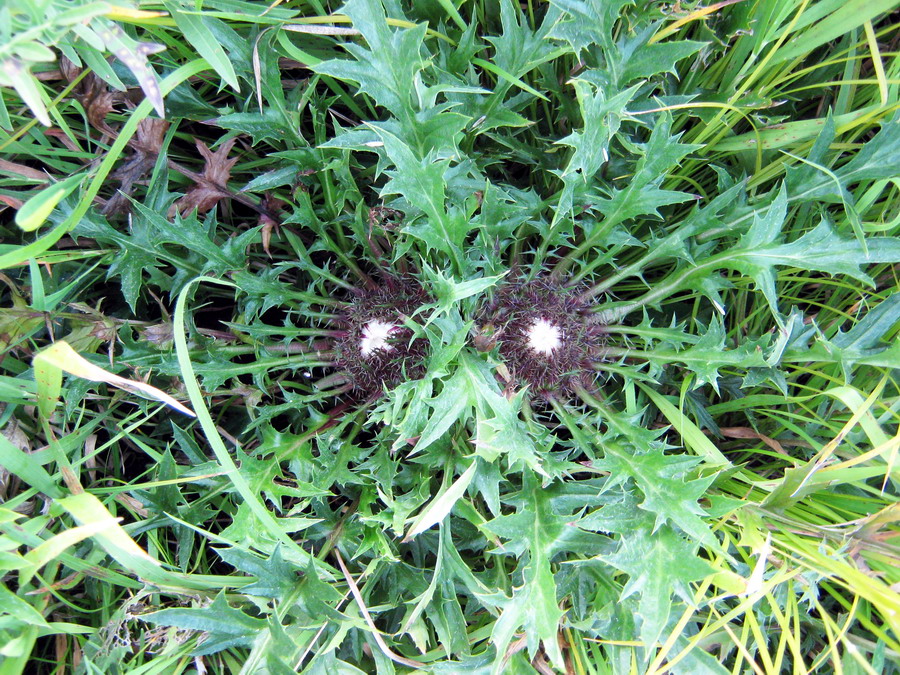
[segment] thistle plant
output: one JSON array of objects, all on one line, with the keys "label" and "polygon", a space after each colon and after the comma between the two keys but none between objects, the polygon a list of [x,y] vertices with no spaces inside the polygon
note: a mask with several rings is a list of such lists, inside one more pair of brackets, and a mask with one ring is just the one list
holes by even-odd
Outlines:
[{"label": "thistle plant", "polygon": [[405,324],[427,303],[428,296],[419,283],[412,277],[406,279],[385,275],[381,286],[373,284],[374,288],[353,289],[347,301],[339,307],[337,315],[329,315],[327,321],[336,328],[323,331],[323,335],[332,337],[321,346],[327,347],[334,360],[324,365],[335,370],[311,385],[320,393],[335,387],[335,395],[350,394],[359,405],[373,401],[403,380],[416,379],[423,373],[426,350],[426,340]]},{"label": "thistle plant", "polygon": [[578,392],[592,389],[598,377],[606,329],[598,320],[591,303],[582,299],[584,291],[576,287],[570,288],[541,279],[508,283],[500,287],[481,311],[479,331],[490,333],[512,383],[527,387],[532,396],[553,401],[566,401]]},{"label": "thistle plant", "polygon": [[[135,74],[71,38],[79,63],[32,59],[26,78],[2,94],[13,131],[0,132],[8,170],[0,195],[18,219],[4,231],[2,412],[3,519],[3,655],[12,673],[77,663],[92,671],[224,672],[545,673],[897,672],[900,649],[896,492],[900,131],[894,1],[663,4],[633,1],[276,3],[164,2],[168,15],[89,6],[97,26],[119,21],[123,44],[166,46],[143,55],[165,98],[165,120],[153,117]],[[63,339],[93,365],[190,400],[197,422],[91,381],[47,370],[45,346]],[[56,127],[37,133],[27,108]]]}]

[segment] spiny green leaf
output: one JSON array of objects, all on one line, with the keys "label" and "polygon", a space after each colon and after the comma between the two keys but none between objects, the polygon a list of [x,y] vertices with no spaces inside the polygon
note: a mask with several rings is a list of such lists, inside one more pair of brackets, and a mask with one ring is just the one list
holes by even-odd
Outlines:
[{"label": "spiny green leaf", "polygon": [[859,364],[891,369],[900,368],[900,342],[888,338],[890,331],[900,320],[900,294],[895,293],[870,310],[855,326],[846,333],[840,332],[830,341],[821,336],[810,346],[809,340],[813,335],[815,326],[801,334],[796,334],[787,344],[781,360],[786,363],[829,362],[840,363],[845,377],[849,382],[853,371]]},{"label": "spiny green leaf", "polygon": [[708,563],[697,556],[697,544],[685,539],[669,526],[655,526],[651,515],[639,509],[631,497],[625,497],[622,502],[601,508],[580,522],[578,527],[620,533],[619,545],[614,554],[599,556],[602,560],[628,574],[629,578],[620,595],[622,601],[634,594],[640,594],[638,613],[641,619],[640,636],[645,645],[652,647],[656,644],[667,624],[672,610],[672,597],[675,593],[688,603],[694,602],[688,583],[706,578],[713,570]]},{"label": "spiny green leaf", "polygon": [[[358,83],[360,91],[372,97],[377,103],[393,113],[397,118],[405,123],[411,123],[412,117],[417,108],[415,84],[420,81],[419,74],[426,64],[421,50],[426,30],[425,23],[409,29],[392,30],[387,23],[384,9],[380,0],[351,0],[342,7],[342,12],[351,18],[353,25],[365,38],[370,49],[349,42],[344,45],[356,60],[342,60],[334,59],[322,62],[314,67],[315,72]],[[412,133],[411,125],[405,127],[405,131]]]},{"label": "spiny green leaf", "polygon": [[554,543],[566,526],[557,515],[552,513],[547,495],[542,491],[539,479],[531,471],[525,471],[523,478],[523,495],[525,500],[521,509],[515,516],[503,517],[491,522],[501,536],[518,539],[524,535],[530,559],[523,569],[523,586],[514,590],[512,598],[500,603],[503,610],[492,631],[491,638],[499,653],[504,653],[515,631],[524,626],[530,655],[536,653],[539,644],[543,646],[555,667],[562,667],[562,657],[557,639],[557,634],[563,614],[558,605],[556,584],[550,566],[550,556]]},{"label": "spiny green leaf", "polygon": [[562,9],[570,15],[555,26],[551,34],[554,38],[568,41],[574,51],[578,54],[593,44],[601,45],[609,55],[613,42],[613,27],[623,8],[633,4],[633,0],[551,0],[553,5]]},{"label": "spiny green leaf", "polygon": [[661,117],[653,129],[647,144],[637,146],[640,156],[633,176],[625,188],[612,190],[610,197],[598,196],[590,209],[603,215],[603,220],[597,224],[590,224],[585,241],[576,248],[574,252],[562,260],[555,271],[558,275],[570,266],[574,254],[583,254],[605,239],[619,223],[641,216],[659,216],[657,209],[662,206],[684,202],[692,198],[690,194],[679,191],[660,189],[660,185],[670,170],[683,158],[698,146],[678,143],[681,133],[670,137],[671,117],[667,114]]},{"label": "spiny green leaf", "polygon": [[632,351],[632,355],[647,359],[662,366],[672,363],[683,363],[688,369],[696,374],[695,388],[709,382],[718,393],[719,368],[732,367],[746,369],[757,367],[766,367],[768,363],[763,350],[767,347],[768,337],[757,340],[746,340],[737,349],[726,350],[726,335],[724,325],[720,317],[716,316],[700,339],[686,349],[678,350],[655,344],[651,350]]},{"label": "spiny green leaf", "polygon": [[[820,199],[839,200],[842,194],[847,197],[845,186],[854,185],[860,181],[894,177],[900,173],[900,113],[895,113],[891,119],[883,122],[880,131],[846,163],[832,170],[838,181],[812,166],[804,164],[788,169],[786,181],[788,194],[804,201]],[[826,154],[834,137],[834,120],[829,116],[808,157],[811,162],[830,167],[834,160],[829,161]]]},{"label": "spiny green leaf", "polygon": [[435,161],[434,157],[418,159],[406,144],[392,134],[376,129],[383,142],[386,153],[396,166],[396,170],[388,172],[392,179],[382,191],[382,195],[391,194],[401,195],[409,204],[424,213],[425,219],[407,226],[405,231],[426,243],[427,248],[444,252],[453,260],[459,261],[460,255],[460,246],[472,225],[458,209],[448,210],[445,204],[446,194],[445,174],[449,166],[449,160]]},{"label": "spiny green leaf", "polygon": [[633,449],[614,440],[604,440],[602,446],[607,453],[604,458],[593,463],[596,469],[610,471],[611,477],[606,489],[633,479],[645,497],[639,507],[656,515],[655,526],[659,527],[668,520],[674,523],[695,540],[714,547],[716,540],[709,528],[700,517],[706,515],[698,502],[715,477],[688,479],[689,472],[696,467],[700,459],[686,455],[666,455],[660,450],[633,453]]},{"label": "spiny green leaf", "polygon": [[267,108],[261,112],[234,112],[221,115],[210,121],[223,129],[244,133],[251,136],[253,144],[257,145],[265,141],[272,141],[279,144],[296,137],[290,126],[289,122],[281,112],[273,108]]},{"label": "spiny green leaf", "polygon": [[268,560],[259,557],[245,550],[238,548],[216,549],[216,553],[226,562],[241,571],[256,577],[257,581],[241,588],[241,592],[250,595],[272,598],[281,598],[295,586],[298,581],[297,568],[293,565],[283,560],[280,547],[276,546]]},{"label": "spiny green leaf", "polygon": [[639,215],[658,215],[657,208],[664,205],[684,202],[693,197],[689,193],[659,189],[658,184],[686,155],[701,146],[678,143],[681,133],[670,136],[672,120],[670,115],[664,114],[654,127],[647,143],[636,147],[640,157],[637,163],[634,174],[625,189],[613,191],[613,197],[607,200],[600,200],[594,207],[608,219],[618,223]]},{"label": "spiny green leaf", "polygon": [[265,629],[267,621],[251,617],[247,614],[230,606],[226,601],[224,592],[218,594],[211,605],[201,608],[172,608],[141,615],[143,621],[166,626],[173,626],[180,629],[207,633],[209,637],[195,648],[194,654],[199,655],[211,654],[233,646],[249,646],[259,633]]},{"label": "spiny green leaf", "polygon": [[493,65],[508,76],[499,81],[491,98],[503,100],[506,91],[512,86],[518,86],[533,95],[541,95],[520,79],[544,61],[553,53],[553,46],[547,37],[558,16],[558,12],[551,8],[546,14],[540,26],[535,30],[531,30],[517,3],[510,0],[501,0],[499,4],[502,31],[500,35],[485,38],[494,45]]},{"label": "spiny green leaf", "polygon": [[622,120],[627,117],[626,107],[640,88],[635,86],[611,96],[604,88],[576,78],[571,81],[581,110],[583,129],[574,132],[556,142],[574,148],[574,153],[560,176],[565,179],[571,174],[577,174],[579,179],[586,182],[591,180],[603,164],[609,160],[609,143],[618,133]]},{"label": "spiny green leaf", "polygon": [[752,277],[765,296],[773,312],[778,316],[778,306],[774,267],[783,266],[822,272],[833,275],[843,274],[869,285],[874,281],[860,268],[867,264],[900,261],[900,239],[887,237],[874,237],[867,240],[866,251],[858,240],[840,237],[825,220],[795,241],[787,244],[779,243],[787,208],[787,193],[783,186],[765,214],[756,213],[753,225],[734,248],[713,258],[711,262],[720,267],[730,268]]},{"label": "spiny green leaf", "polygon": [[675,73],[675,63],[695,53],[704,47],[706,43],[687,40],[682,40],[657,44],[647,44],[646,41],[653,32],[652,28],[633,39],[620,42],[620,56],[623,66],[619,79],[620,84],[626,85],[638,78],[648,78],[659,73]]}]

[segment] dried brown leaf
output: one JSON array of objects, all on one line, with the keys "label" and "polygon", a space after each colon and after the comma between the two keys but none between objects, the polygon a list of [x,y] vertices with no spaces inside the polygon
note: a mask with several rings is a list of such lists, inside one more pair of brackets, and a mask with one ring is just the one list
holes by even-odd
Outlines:
[{"label": "dried brown leaf", "polygon": [[114,136],[118,133],[106,123],[106,116],[114,110],[115,104],[122,100],[121,92],[113,92],[106,88],[93,87],[81,100],[82,104],[85,109],[89,123],[100,132],[109,136]]},{"label": "dried brown leaf", "polygon": [[[79,100],[86,112],[90,125],[105,135],[113,137],[118,133],[107,124],[105,119],[109,112],[113,111],[115,106],[124,100],[124,93],[117,91],[111,90],[104,81],[95,74],[91,72],[81,79],[74,91],[75,97]],[[82,75],[83,69],[75,65],[65,57],[61,57],[59,63],[61,76],[69,82],[73,82]]]},{"label": "dried brown leaf", "polygon": [[0,171],[10,173],[17,174],[36,181],[44,183],[49,182],[48,176],[45,172],[20,164],[0,159]]},{"label": "dried brown leaf", "polygon": [[721,427],[720,431],[722,435],[728,438],[743,439],[756,439],[761,441],[777,453],[784,455],[789,455],[780,442],[757,432],[750,428],[746,427]]},{"label": "dried brown leaf", "polygon": [[204,142],[197,139],[196,144],[198,151],[205,160],[205,165],[202,174],[195,174],[191,172],[182,171],[195,181],[195,185],[191,187],[185,195],[174,204],[177,209],[182,214],[191,213],[195,208],[200,215],[212,209],[221,199],[233,197],[232,193],[226,187],[231,175],[231,171],[238,158],[227,159],[236,139],[232,138],[225,142],[214,152],[209,149]]},{"label": "dried brown leaf", "polygon": [[108,200],[103,210],[103,214],[127,213],[129,209],[129,203],[127,197],[132,194],[136,183],[147,173],[152,169],[155,164],[170,122],[155,118],[146,118],[138,124],[135,135],[129,143],[132,153],[126,161],[112,174],[112,178],[120,180],[120,186],[115,195]]}]

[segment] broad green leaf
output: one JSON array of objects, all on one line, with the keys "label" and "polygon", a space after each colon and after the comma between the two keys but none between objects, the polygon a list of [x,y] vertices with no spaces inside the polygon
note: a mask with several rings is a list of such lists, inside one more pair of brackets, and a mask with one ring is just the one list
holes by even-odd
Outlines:
[{"label": "broad green leaf", "polygon": [[2,604],[4,614],[28,625],[50,628],[50,626],[40,612],[25,600],[7,589],[5,585],[0,585],[0,601]]},{"label": "broad green leaf", "polygon": [[491,463],[500,457],[506,457],[510,467],[519,468],[519,462],[540,474],[545,475],[533,441],[526,430],[520,418],[520,413],[526,394],[526,390],[520,390],[511,400],[502,394],[485,387],[481,389],[481,397],[476,406],[476,433],[474,441],[476,454]]},{"label": "broad green leaf", "polygon": [[610,197],[598,197],[591,208],[604,216],[600,224],[590,224],[584,241],[557,264],[554,273],[560,274],[566,271],[576,256],[584,255],[608,236],[617,225],[639,216],[659,217],[658,208],[668,205],[682,203],[691,199],[692,195],[684,192],[664,189],[659,187],[670,171],[688,154],[699,146],[678,143],[681,134],[670,136],[672,118],[666,113],[656,123],[646,144],[637,147],[640,157],[635,168],[635,173],[623,189],[612,189]]},{"label": "broad green leaf", "polygon": [[429,401],[429,405],[434,411],[428,420],[411,454],[420,452],[431,445],[444,435],[457,420],[462,416],[464,411],[472,406],[477,399],[477,394],[467,369],[459,368],[451,377],[442,383],[441,393]]},{"label": "broad green leaf", "polygon": [[829,362],[841,364],[846,380],[850,382],[853,370],[860,365],[867,365],[889,369],[900,368],[900,342],[887,338],[891,330],[900,320],[900,294],[894,293],[875,307],[870,309],[861,320],[845,333],[839,331],[833,339],[827,340],[821,336],[811,345],[807,343],[813,332],[808,331],[788,344],[781,360],[786,363]]},{"label": "broad green leaf", "polygon": [[[900,172],[900,113],[895,113],[891,119],[882,122],[881,130],[846,163],[833,169],[837,180],[812,166],[803,164],[787,170],[786,185],[790,198],[805,201],[826,198],[830,201],[840,201],[842,194],[847,198],[846,188],[863,180],[873,180],[894,177]],[[834,160],[828,158],[829,148],[834,139],[834,126],[841,118],[827,118],[808,157],[812,163],[830,167]]]},{"label": "broad green leaf", "polygon": [[505,274],[471,279],[459,282],[447,276],[439,269],[433,269],[424,263],[424,274],[429,283],[432,294],[438,302],[435,310],[435,314],[429,322],[441,314],[447,314],[457,307],[460,301],[478,294],[498,284]]},{"label": "broad green leaf", "polygon": [[[251,228],[237,236],[222,242],[215,241],[208,227],[201,223],[193,214],[185,216],[176,213],[172,220],[147,205],[132,201],[134,211],[127,234],[116,230],[98,216],[83,219],[75,232],[116,246],[119,250],[107,272],[109,278],[120,277],[121,290],[132,311],[136,310],[142,287],[147,276],[170,292],[177,292],[190,279],[204,272],[222,274],[244,269],[246,258],[246,248],[259,237],[258,228]],[[170,277],[158,270],[168,264],[175,269],[174,275]]]},{"label": "broad green leaf", "polygon": [[558,13],[553,7],[549,8],[540,25],[536,30],[532,30],[519,5],[511,0],[500,0],[499,5],[502,30],[501,35],[485,37],[494,47],[492,63],[488,64],[480,59],[474,62],[500,77],[490,99],[502,100],[511,86],[519,87],[530,95],[546,99],[543,95],[522,80],[524,76],[542,63],[551,58],[554,52],[553,45],[547,38],[558,17]]},{"label": "broad green leaf", "polygon": [[418,159],[407,145],[393,134],[375,128],[383,141],[385,151],[397,169],[387,172],[392,180],[381,190],[381,195],[398,194],[412,206],[423,213],[426,218],[417,220],[405,228],[406,232],[425,242],[427,248],[445,252],[456,264],[456,269],[460,271],[460,246],[472,225],[462,213],[455,209],[448,211],[446,204],[446,185],[445,174],[449,166],[449,160],[437,160],[434,156]]},{"label": "broad green leaf", "polygon": [[250,135],[254,146],[266,141],[272,141],[279,145],[296,137],[284,115],[276,109],[267,107],[261,112],[234,112],[219,116],[213,119],[213,123],[222,128],[232,131],[236,131]]},{"label": "broad green leaf", "polygon": [[683,202],[691,199],[692,195],[683,192],[659,189],[659,185],[672,169],[676,167],[682,159],[700,146],[679,143],[680,133],[670,137],[672,118],[666,114],[659,119],[654,127],[647,143],[639,146],[637,150],[640,156],[633,175],[624,189],[614,190],[610,199],[601,200],[594,206],[604,217],[604,230],[609,231],[612,225],[607,222],[619,223],[639,215],[648,215],[659,216],[657,209],[661,206]]},{"label": "broad green leaf", "polygon": [[63,368],[51,361],[35,358],[32,365],[37,389],[37,399],[38,409],[43,419],[49,420],[59,401],[60,394],[62,390],[62,378]]},{"label": "broad green leaf", "polygon": [[[728,137],[714,144],[711,149],[717,152],[731,152],[743,150],[757,151],[759,147],[770,149],[795,146],[798,142],[819,138],[828,133],[829,125],[831,125],[830,134],[833,140],[835,126],[852,126],[851,123],[872,113],[874,108],[865,108],[839,116],[786,122],[735,136]],[[788,166],[788,174],[798,171],[813,172],[814,170],[806,165],[793,168]],[[818,154],[813,150],[808,157],[811,161],[818,162],[814,155]]]},{"label": "broad green leaf", "polygon": [[[592,290],[593,295],[597,296],[628,277],[638,275],[655,261],[677,258],[692,262],[688,247],[691,238],[721,226],[728,213],[732,213],[741,207],[745,193],[745,184],[739,183],[729,187],[703,206],[697,205],[675,228],[670,234],[649,240],[646,253],[633,263],[625,266],[607,279],[600,282]],[[711,296],[714,303],[718,301],[722,305],[719,299]]]},{"label": "broad green leaf", "polygon": [[493,374],[482,361],[464,351],[460,356],[456,371],[443,383],[441,393],[427,402],[434,412],[429,417],[411,454],[420,452],[441,438],[467,410],[474,408],[476,412],[474,445],[478,455],[491,463],[503,455],[513,465],[520,461],[533,470],[541,472],[540,463],[533,443],[519,417],[524,391],[511,401],[500,393]]},{"label": "broad green leaf", "polygon": [[52,124],[41,94],[41,87],[36,77],[30,72],[29,68],[18,59],[14,58],[4,58],[0,64],[0,85],[14,87],[21,98],[41,124],[48,127]]}]

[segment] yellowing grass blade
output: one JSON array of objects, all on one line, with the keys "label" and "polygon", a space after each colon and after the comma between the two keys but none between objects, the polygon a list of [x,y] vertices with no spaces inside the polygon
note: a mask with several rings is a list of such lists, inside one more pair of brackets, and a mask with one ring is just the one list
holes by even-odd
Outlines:
[{"label": "yellowing grass blade", "polygon": [[109,521],[117,521],[98,498],[89,493],[85,492],[55,501],[64,509],[83,527],[96,529],[92,535],[107,553],[126,569],[147,580],[159,583],[171,582],[170,575],[162,569],[161,565],[136,543],[118,523]]},{"label": "yellowing grass blade", "polygon": [[47,219],[62,199],[75,190],[87,174],[81,173],[54,184],[31,197],[16,213],[15,222],[23,231],[30,232],[39,228]]},{"label": "yellowing grass blade", "polygon": [[704,18],[729,5],[742,1],[743,0],[725,0],[705,7],[701,7],[691,12],[685,16],[675,21],[659,31],[648,41],[648,44],[653,44],[676,32],[685,25],[693,21]]},{"label": "yellowing grass blade", "polygon": [[167,12],[143,10],[113,5],[108,9],[110,10],[103,15],[110,19],[118,21],[139,21],[168,16]]},{"label": "yellowing grass blade", "polygon": [[57,557],[69,547],[112,527],[117,525],[121,518],[111,518],[100,519],[85,525],[62,531],[28,552],[24,556],[24,560],[28,563],[27,567],[21,570],[19,582],[20,586],[27,584],[40,568]]},{"label": "yellowing grass blade", "polygon": [[91,363],[81,356],[66,341],[59,341],[38,353],[34,358],[35,373],[38,380],[38,398],[42,413],[46,414],[52,411],[60,391],[61,371],[92,381],[110,384],[139,395],[160,401],[189,416],[196,417],[195,413],[177,400],[157,388],[145,383],[121,377]]}]

